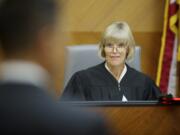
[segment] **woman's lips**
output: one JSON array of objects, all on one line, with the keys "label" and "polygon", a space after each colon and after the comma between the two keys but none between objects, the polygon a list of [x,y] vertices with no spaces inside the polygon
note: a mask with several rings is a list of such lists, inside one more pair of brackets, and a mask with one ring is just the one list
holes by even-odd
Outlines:
[{"label": "woman's lips", "polygon": [[112,58],[119,58],[121,56],[109,56]]}]

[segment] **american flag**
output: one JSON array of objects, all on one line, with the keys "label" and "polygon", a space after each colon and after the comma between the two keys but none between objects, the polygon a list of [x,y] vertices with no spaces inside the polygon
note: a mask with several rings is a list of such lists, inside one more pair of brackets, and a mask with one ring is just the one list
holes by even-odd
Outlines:
[{"label": "american flag", "polygon": [[160,88],[163,94],[171,94],[176,97],[177,91],[176,92],[177,86],[177,61],[180,60],[180,48],[179,43],[180,45],[179,38],[179,26],[180,10],[179,6],[180,4],[180,0],[166,0],[165,6],[164,21],[164,26],[163,31],[161,48],[160,52],[159,63],[158,67],[157,78],[156,82],[157,84]]}]

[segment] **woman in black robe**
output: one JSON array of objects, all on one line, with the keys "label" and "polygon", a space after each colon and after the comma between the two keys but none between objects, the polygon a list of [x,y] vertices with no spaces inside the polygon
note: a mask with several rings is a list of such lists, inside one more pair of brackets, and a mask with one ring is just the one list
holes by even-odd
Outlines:
[{"label": "woman in black robe", "polygon": [[114,22],[106,28],[102,38],[99,46],[101,55],[105,60],[105,62],[93,67],[75,73],[70,80],[65,88],[62,98],[64,100],[74,100],[97,101],[111,101],[115,100],[122,101],[145,100],[156,100],[161,94],[159,89],[154,82],[154,81],[144,74],[128,66],[125,61],[133,58],[135,47],[135,42],[131,30],[126,22]]}]

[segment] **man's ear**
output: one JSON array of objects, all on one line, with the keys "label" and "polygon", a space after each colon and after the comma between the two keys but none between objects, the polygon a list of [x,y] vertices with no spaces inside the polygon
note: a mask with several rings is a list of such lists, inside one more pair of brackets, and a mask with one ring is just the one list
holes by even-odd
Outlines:
[{"label": "man's ear", "polygon": [[37,46],[37,47],[44,48],[45,47],[51,42],[52,38],[52,31],[49,27],[45,27],[43,28],[38,32],[36,40]]},{"label": "man's ear", "polygon": [[39,63],[47,69],[50,65],[48,64],[50,64],[51,50],[52,42],[53,34],[52,30],[48,27],[46,27],[42,28],[38,33],[37,36],[36,41],[35,41],[37,54]]}]

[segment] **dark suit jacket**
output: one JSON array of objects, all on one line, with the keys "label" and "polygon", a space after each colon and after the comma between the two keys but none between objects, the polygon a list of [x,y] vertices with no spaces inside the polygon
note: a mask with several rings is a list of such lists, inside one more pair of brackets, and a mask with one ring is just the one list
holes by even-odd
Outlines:
[{"label": "dark suit jacket", "polygon": [[64,135],[102,135],[106,134],[106,128],[103,121],[100,117],[95,114],[79,111],[72,108],[68,108],[63,105],[59,104],[58,105],[53,102],[45,92],[45,90],[39,88],[32,85],[27,84],[9,83],[0,84],[0,134],[40,134],[47,134],[51,135],[55,134]]}]

